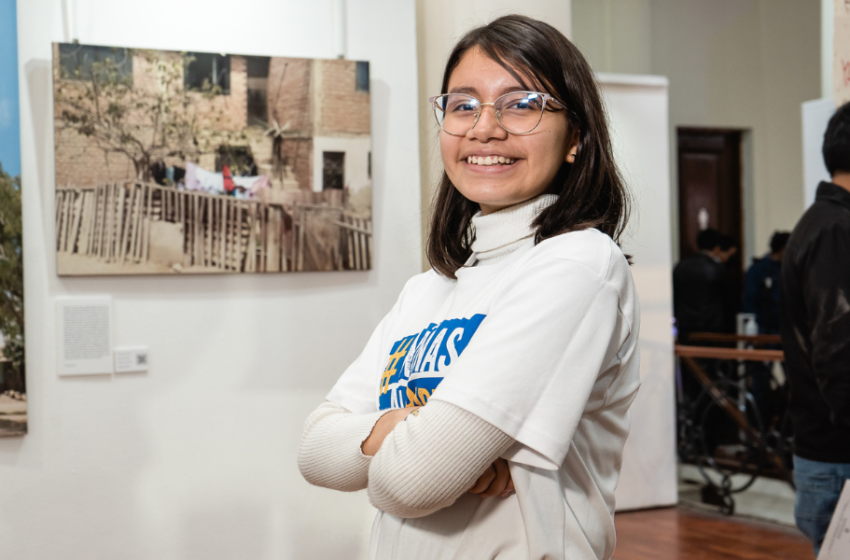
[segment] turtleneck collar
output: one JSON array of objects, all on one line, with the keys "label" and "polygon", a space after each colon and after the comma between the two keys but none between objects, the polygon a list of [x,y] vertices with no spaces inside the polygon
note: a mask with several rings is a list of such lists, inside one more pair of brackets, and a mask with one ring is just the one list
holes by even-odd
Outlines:
[{"label": "turtleneck collar", "polygon": [[522,242],[532,237],[535,233],[532,223],[542,211],[557,200],[557,195],[549,194],[544,194],[537,197],[484,216],[480,212],[473,216],[472,223],[475,230],[475,239],[471,248],[475,254],[478,265],[492,264],[505,257],[523,245]]}]

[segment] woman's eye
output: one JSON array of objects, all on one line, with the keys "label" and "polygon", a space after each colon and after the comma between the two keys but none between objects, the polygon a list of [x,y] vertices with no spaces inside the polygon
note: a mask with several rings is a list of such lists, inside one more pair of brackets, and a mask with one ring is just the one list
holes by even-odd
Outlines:
[{"label": "woman's eye", "polygon": [[526,99],[517,100],[509,102],[506,109],[511,110],[523,111],[534,110],[539,110],[539,104],[536,100]]},{"label": "woman's eye", "polygon": [[475,111],[476,109],[475,105],[470,103],[461,103],[456,105],[452,108],[453,112],[466,112]]}]

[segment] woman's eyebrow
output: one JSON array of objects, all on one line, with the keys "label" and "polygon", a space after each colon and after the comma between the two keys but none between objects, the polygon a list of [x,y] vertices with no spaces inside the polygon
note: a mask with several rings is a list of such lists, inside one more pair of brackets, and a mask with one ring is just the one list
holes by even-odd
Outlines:
[{"label": "woman's eyebrow", "polygon": [[452,88],[448,93],[459,93],[466,94],[474,96],[478,94],[477,90],[474,87],[462,86],[460,87]]},{"label": "woman's eyebrow", "polygon": [[[461,87],[452,88],[448,93],[460,93],[474,96],[478,96],[478,92],[476,88],[468,86],[459,86]],[[506,87],[499,91],[499,95],[503,95],[507,93],[518,91],[527,91],[527,88],[520,85]]]}]

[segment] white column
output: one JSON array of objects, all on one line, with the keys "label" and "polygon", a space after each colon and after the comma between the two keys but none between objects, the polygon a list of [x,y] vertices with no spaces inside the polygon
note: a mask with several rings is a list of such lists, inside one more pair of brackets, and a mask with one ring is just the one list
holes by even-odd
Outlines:
[{"label": "white column", "polygon": [[821,80],[822,98],[831,98],[833,95],[833,86],[834,26],[835,0],[821,0]]}]

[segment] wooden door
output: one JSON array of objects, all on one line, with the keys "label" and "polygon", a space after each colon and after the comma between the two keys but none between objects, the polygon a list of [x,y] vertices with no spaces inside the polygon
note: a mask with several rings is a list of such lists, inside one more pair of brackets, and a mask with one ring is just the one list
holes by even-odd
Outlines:
[{"label": "wooden door", "polygon": [[683,128],[677,128],[678,152],[678,175],[680,260],[697,252],[696,235],[701,229],[712,228],[732,237],[737,245],[738,251],[730,260],[728,265],[738,288],[742,286],[742,263],[743,241],[742,212],[741,146],[742,130]]}]

